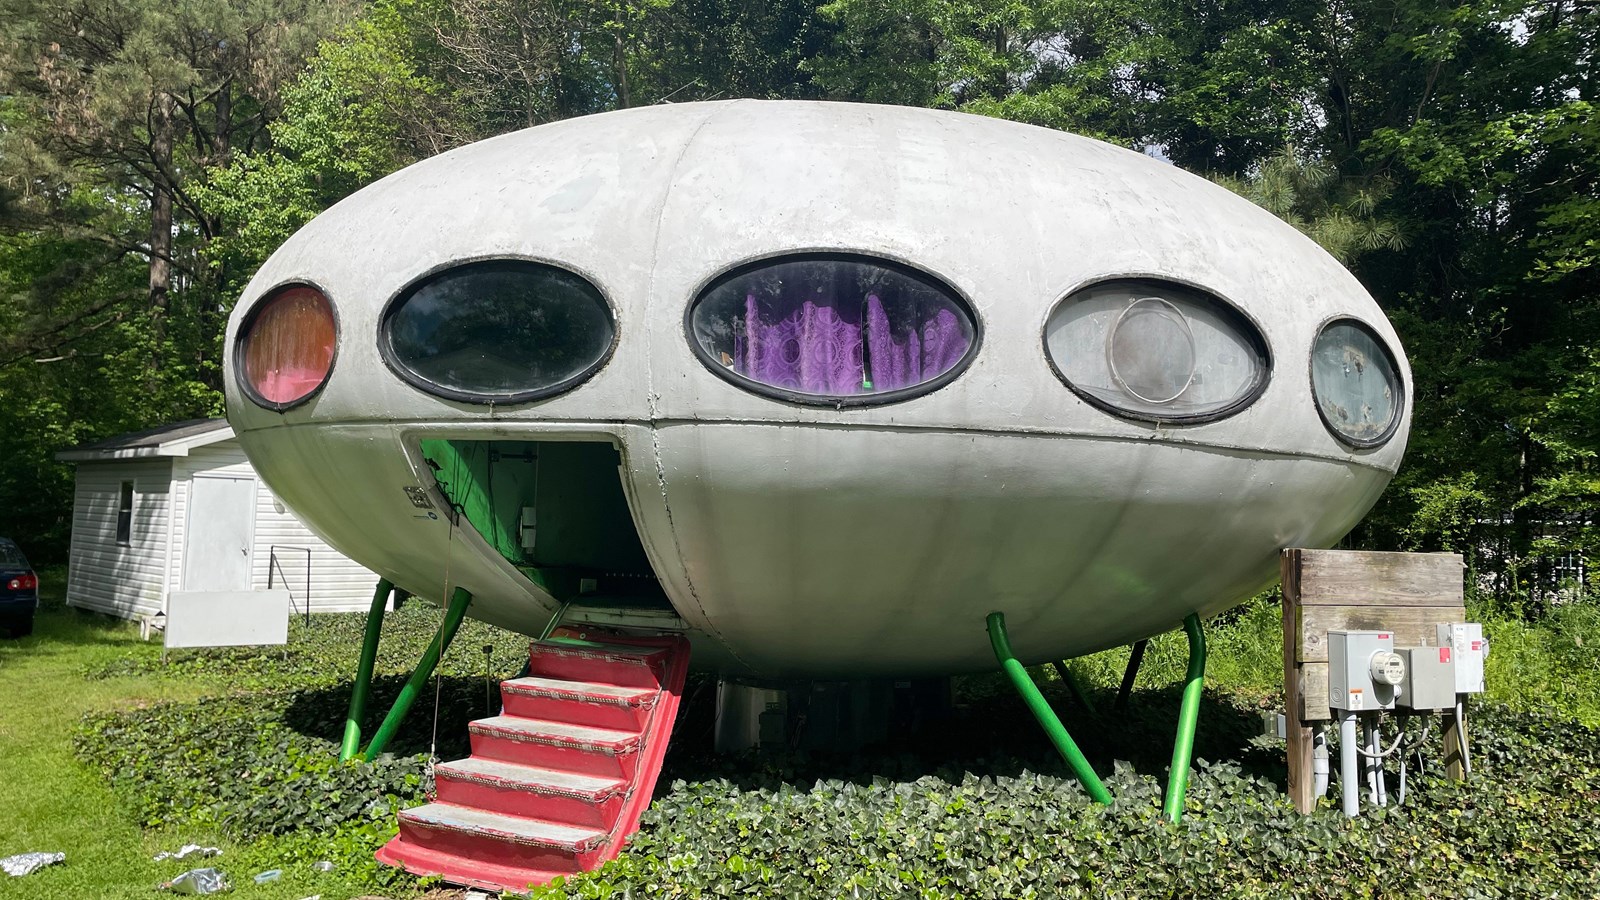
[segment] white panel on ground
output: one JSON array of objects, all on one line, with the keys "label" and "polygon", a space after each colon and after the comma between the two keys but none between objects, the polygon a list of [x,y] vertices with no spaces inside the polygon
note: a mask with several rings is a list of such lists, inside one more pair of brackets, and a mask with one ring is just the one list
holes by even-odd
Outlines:
[{"label": "white panel on ground", "polygon": [[289,613],[289,591],[280,589],[263,591],[182,591],[169,593],[165,633],[165,646],[169,648],[286,644]]},{"label": "white panel on ground", "polygon": [[186,547],[182,585],[185,591],[244,591],[250,588],[256,487],[254,478],[195,477],[191,484]]}]

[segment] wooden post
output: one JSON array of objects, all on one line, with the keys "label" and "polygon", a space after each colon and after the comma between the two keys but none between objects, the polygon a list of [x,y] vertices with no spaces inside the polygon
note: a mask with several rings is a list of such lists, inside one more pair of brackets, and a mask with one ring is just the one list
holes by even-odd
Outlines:
[{"label": "wooden post", "polygon": [[[1460,555],[1316,550],[1292,548],[1284,550],[1281,559],[1285,686],[1288,750],[1288,793],[1297,810],[1306,814],[1316,807],[1312,754],[1315,729],[1332,718],[1328,694],[1327,633],[1332,630],[1392,630],[1397,647],[1432,646],[1436,640],[1436,624],[1464,621],[1462,562]],[[1453,713],[1446,721],[1446,767],[1452,779],[1465,774],[1454,739]]]},{"label": "wooden post", "polygon": [[1309,814],[1315,807],[1313,763],[1313,728],[1302,719],[1301,670],[1297,659],[1299,626],[1299,551],[1295,549],[1285,550],[1281,558],[1284,672],[1288,767],[1287,790],[1292,803],[1300,814]]}]

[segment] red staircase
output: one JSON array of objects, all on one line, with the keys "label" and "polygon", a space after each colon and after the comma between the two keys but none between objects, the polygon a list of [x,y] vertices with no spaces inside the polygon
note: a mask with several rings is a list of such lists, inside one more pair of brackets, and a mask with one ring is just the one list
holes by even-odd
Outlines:
[{"label": "red staircase", "polygon": [[470,723],[471,757],[435,767],[437,801],[399,813],[400,834],[376,853],[380,861],[419,875],[436,875],[451,883],[518,892],[560,876],[593,870],[616,855],[649,804],[675,718],[687,670],[689,643],[680,636],[639,638],[606,635],[601,643],[556,638],[531,645],[529,676],[502,682],[503,714]]}]

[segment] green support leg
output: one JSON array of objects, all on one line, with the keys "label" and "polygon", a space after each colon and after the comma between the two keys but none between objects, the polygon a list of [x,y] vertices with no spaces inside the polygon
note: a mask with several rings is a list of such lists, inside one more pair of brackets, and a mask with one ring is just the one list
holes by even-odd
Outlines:
[{"label": "green support leg", "polygon": [[1064,683],[1075,702],[1082,706],[1091,716],[1098,718],[1099,714],[1093,703],[1085,692],[1065,661],[1058,661],[1053,663],[1054,668]]},{"label": "green support leg", "polygon": [[379,755],[398,730],[401,723],[456,634],[472,598],[465,589],[457,588],[452,596],[443,624],[405,685],[388,714],[374,735],[364,754],[364,760],[371,761]]},{"label": "green support leg", "polygon": [[359,664],[350,702],[339,757],[341,762],[353,759],[359,751],[361,726],[365,716],[365,712],[386,605],[393,588],[393,584],[386,579],[380,579],[377,585],[367,621]]},{"label": "green support leg", "polygon": [[1148,639],[1141,639],[1132,645],[1130,656],[1114,705],[1115,710],[1121,711],[1126,709],[1132,691],[1148,645]]},{"label": "green support leg", "polygon": [[1009,645],[1002,612],[993,612],[987,618],[987,627],[993,650],[1003,669],[1060,754],[1069,765],[1080,782],[1095,801],[1108,806],[1112,801],[1111,796],[1024,668],[1015,658]]},{"label": "green support leg", "polygon": [[1198,615],[1190,614],[1183,622],[1189,644],[1189,660],[1183,692],[1179,718],[1163,811],[1166,817],[1174,824],[1180,820],[1184,809],[1186,791],[1202,694],[1206,659],[1206,642]]}]

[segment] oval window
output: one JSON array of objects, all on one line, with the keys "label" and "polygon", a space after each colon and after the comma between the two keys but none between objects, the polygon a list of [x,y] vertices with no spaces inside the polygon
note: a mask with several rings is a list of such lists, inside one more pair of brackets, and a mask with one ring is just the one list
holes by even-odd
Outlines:
[{"label": "oval window", "polygon": [[278,288],[252,310],[240,329],[235,357],[239,381],[254,403],[280,412],[307,400],[324,385],[333,367],[337,342],[337,325],[331,303],[323,293],[308,285],[294,284]]},{"label": "oval window", "polygon": [[788,400],[831,405],[860,405],[893,401],[931,391],[953,379],[972,357],[977,345],[976,318],[955,291],[930,276],[886,261],[843,255],[816,255],[761,262],[726,275],[701,294],[688,312],[688,328],[696,352],[714,372],[740,386]]},{"label": "oval window", "polygon": [[1097,406],[1129,418],[1182,422],[1207,421],[1229,415],[1249,405],[1266,385],[1271,360],[1262,335],[1242,314],[1224,302],[1200,290],[1166,282],[1127,279],[1097,283],[1070,295],[1055,308],[1046,324],[1046,353],[1060,376],[1075,392]]},{"label": "oval window", "polygon": [[499,260],[464,264],[429,276],[406,289],[388,308],[381,327],[380,348],[386,360],[404,379],[428,392],[451,399],[481,403],[516,403],[551,395],[573,387],[598,369],[611,351],[615,331],[610,309],[598,289],[584,278],[561,268],[527,261]]},{"label": "oval window", "polygon": [[1344,319],[1328,323],[1319,334],[1313,348],[1311,368],[1312,389],[1319,412],[1329,429],[1347,443],[1360,447],[1371,447],[1385,442],[1397,428],[1402,401],[1402,387],[1395,362],[1385,345],[1369,328],[1353,320]]}]

